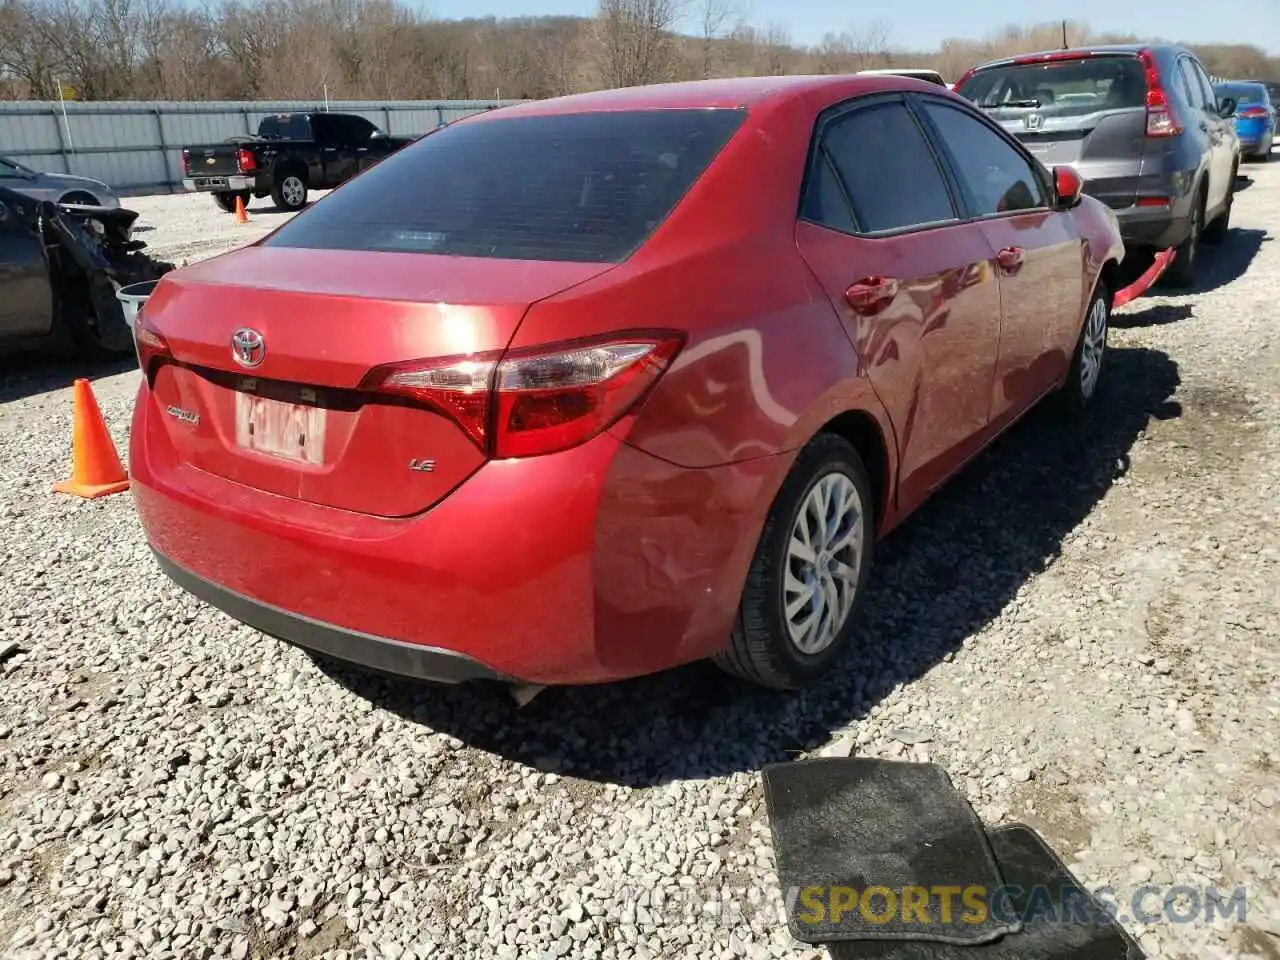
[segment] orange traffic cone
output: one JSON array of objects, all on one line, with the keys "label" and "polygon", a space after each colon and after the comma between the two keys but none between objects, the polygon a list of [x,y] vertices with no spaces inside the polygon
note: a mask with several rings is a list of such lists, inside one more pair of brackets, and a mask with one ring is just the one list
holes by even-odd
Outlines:
[{"label": "orange traffic cone", "polygon": [[90,499],[96,498],[128,489],[129,481],[110,436],[88,379],[76,379],[73,387],[74,416],[71,478],[55,484],[55,491]]},{"label": "orange traffic cone", "polygon": [[237,194],[236,201],[235,218],[237,223],[244,224],[249,222],[246,211],[245,205],[242,197]]}]

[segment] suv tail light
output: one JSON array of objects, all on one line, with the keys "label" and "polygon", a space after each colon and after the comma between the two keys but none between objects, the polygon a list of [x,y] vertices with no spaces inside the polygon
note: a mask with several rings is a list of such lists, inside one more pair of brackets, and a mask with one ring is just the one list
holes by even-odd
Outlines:
[{"label": "suv tail light", "polygon": [[454,419],[482,451],[497,459],[537,456],[574,447],[600,434],[637,406],[663,374],[683,344],[683,335],[669,332],[616,335],[606,340],[584,341],[496,354],[389,365],[369,371],[361,389],[404,396],[432,407]]},{"label": "suv tail light", "polygon": [[190,176],[191,170],[190,150],[184,148],[181,152],[183,173]]},{"label": "suv tail light", "polygon": [[1268,117],[1271,113],[1266,108],[1259,106],[1251,106],[1239,111],[1238,116],[1243,119],[1260,119]]},{"label": "suv tail light", "polygon": [[237,150],[237,161],[238,169],[243,173],[249,173],[256,171],[256,160],[253,153],[245,148],[242,147]]},{"label": "suv tail light", "polygon": [[1165,91],[1158,66],[1152,53],[1148,50],[1143,50],[1138,53],[1138,58],[1144,69],[1147,89],[1146,96],[1146,137],[1151,138],[1159,138],[1176,136],[1182,133],[1182,127]]}]

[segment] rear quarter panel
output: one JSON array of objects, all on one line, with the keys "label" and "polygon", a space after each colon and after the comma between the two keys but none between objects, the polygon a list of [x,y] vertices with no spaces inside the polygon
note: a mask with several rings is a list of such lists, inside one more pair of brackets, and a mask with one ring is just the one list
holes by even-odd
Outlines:
[{"label": "rear quarter panel", "polygon": [[1073,212],[1077,228],[1085,242],[1083,246],[1084,260],[1082,267],[1084,272],[1083,297],[1080,306],[1080,316],[1083,323],[1084,311],[1095,290],[1099,276],[1107,262],[1121,263],[1125,255],[1124,245],[1114,216],[1104,204],[1086,195]]}]

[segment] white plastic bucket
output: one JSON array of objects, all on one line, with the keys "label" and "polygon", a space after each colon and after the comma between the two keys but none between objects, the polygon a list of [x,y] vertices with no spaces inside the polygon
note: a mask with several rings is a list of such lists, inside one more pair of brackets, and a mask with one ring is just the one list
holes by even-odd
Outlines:
[{"label": "white plastic bucket", "polygon": [[131,330],[142,306],[151,295],[159,281],[153,280],[131,284],[118,289],[116,296],[121,303],[126,323]]}]

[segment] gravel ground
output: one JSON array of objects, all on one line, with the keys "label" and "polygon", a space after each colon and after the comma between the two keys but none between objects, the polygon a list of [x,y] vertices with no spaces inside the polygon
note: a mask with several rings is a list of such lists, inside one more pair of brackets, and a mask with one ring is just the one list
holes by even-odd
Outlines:
[{"label": "gravel ground", "polygon": [[[238,224],[233,215],[225,213],[216,207],[210,195],[202,193],[180,193],[172,195],[156,195],[125,198],[121,204],[140,213],[135,235],[148,243],[148,253],[181,266],[228,250],[264,236],[294,215],[275,209],[270,198],[252,200],[246,211],[250,223]],[[319,199],[329,191],[312,191],[310,199]]]},{"label": "gravel ground", "polygon": [[[547,691],[521,712],[492,690],[434,690],[316,665],[304,654],[258,635],[179,593],[153,567],[127,495],[87,503],[49,493],[67,468],[72,367],[12,367],[0,375],[0,515],[5,573],[0,591],[0,805],[0,953],[7,957],[328,957],[814,957],[779,925],[771,849],[757,772],[762,763],[825,752],[939,761],[988,822],[1021,818],[1038,828],[1088,885],[1112,885],[1121,909],[1142,884],[1246,887],[1247,922],[1128,923],[1154,957],[1280,956],[1280,677],[1278,493],[1280,489],[1280,343],[1273,320],[1280,295],[1280,164],[1247,166],[1230,240],[1212,253],[1208,279],[1196,293],[1143,298],[1116,317],[1105,407],[1081,430],[1036,413],[963,474],[883,547],[864,614],[865,657],[815,691],[788,698],[739,685],[702,666],[606,687]],[[160,255],[198,257],[276,223],[278,215],[251,210],[254,227],[237,227],[201,196],[137,200]],[[99,401],[123,450],[136,371],[95,371]]]}]

